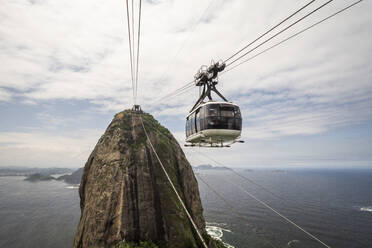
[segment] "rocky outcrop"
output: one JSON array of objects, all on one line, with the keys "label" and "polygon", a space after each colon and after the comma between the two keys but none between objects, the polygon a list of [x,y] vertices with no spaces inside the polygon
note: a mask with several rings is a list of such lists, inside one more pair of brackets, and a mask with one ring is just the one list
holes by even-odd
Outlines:
[{"label": "rocky outcrop", "polygon": [[66,182],[66,183],[73,184],[80,184],[80,183],[82,176],[83,172],[83,168],[79,168],[79,169],[75,171],[70,175],[64,175],[57,178],[57,180],[62,180]]},{"label": "rocky outcrop", "polygon": [[[73,247],[111,247],[122,241],[128,242],[151,241],[161,247],[202,247],[182,207],[170,186],[149,144],[142,127],[139,115],[127,110],[117,114],[96,146],[86,162],[79,190],[81,201],[81,216],[74,242]],[[178,143],[169,131],[158,123],[151,115],[143,114],[142,117],[149,136],[179,194],[183,199],[196,224],[206,237],[204,221],[197,183],[191,167]]]},{"label": "rocky outcrop", "polygon": [[23,180],[33,182],[43,181],[46,181],[55,180],[55,178],[49,175],[45,175],[40,173],[34,173],[36,174],[32,174],[28,176]]}]

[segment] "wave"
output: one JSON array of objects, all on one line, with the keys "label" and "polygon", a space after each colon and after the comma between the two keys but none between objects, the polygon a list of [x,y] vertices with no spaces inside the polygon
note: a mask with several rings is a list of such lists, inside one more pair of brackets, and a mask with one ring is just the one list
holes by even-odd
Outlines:
[{"label": "wave", "polygon": [[[224,223],[210,222],[206,222],[206,226],[226,226],[227,224],[228,223]],[[227,231],[232,232],[230,230]]]},{"label": "wave", "polygon": [[293,241],[289,241],[287,244],[287,247],[293,247],[293,244],[301,242],[298,240],[291,240]]},{"label": "wave", "polygon": [[372,212],[372,207],[368,206],[370,207],[362,207],[361,206],[360,211],[363,211]]},{"label": "wave", "polygon": [[[224,243],[225,246],[229,248],[235,248],[235,247],[222,241],[223,233],[224,232],[229,232],[231,233],[232,231],[228,229],[222,228],[218,226],[214,226],[210,225],[211,223],[207,223],[206,230],[207,232],[211,237]],[[213,223],[213,224],[218,225],[222,225],[218,223]],[[221,223],[223,224],[227,225],[225,223]]]},{"label": "wave", "polygon": [[64,188],[68,189],[77,189],[80,187],[78,186],[68,186]]}]

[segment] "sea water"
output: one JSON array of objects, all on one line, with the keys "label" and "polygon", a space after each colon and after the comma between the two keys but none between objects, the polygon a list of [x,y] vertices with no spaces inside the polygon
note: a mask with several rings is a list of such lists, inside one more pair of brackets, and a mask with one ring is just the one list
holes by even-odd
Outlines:
[{"label": "sea water", "polygon": [[[199,179],[200,196],[202,200],[208,233],[232,247],[262,248],[269,247],[323,247],[319,243],[262,205],[242,190],[242,188],[264,202],[332,247],[343,248],[372,248],[372,170],[364,169],[331,170],[317,169],[258,170],[249,171],[239,170],[241,174],[265,188],[266,190],[241,178],[228,171],[209,171],[199,172],[198,175],[215,189],[229,204],[222,200]],[[0,177],[0,247],[24,248],[31,247],[71,247],[80,215],[78,187],[58,181],[39,182],[33,183],[25,181],[23,177]]]}]

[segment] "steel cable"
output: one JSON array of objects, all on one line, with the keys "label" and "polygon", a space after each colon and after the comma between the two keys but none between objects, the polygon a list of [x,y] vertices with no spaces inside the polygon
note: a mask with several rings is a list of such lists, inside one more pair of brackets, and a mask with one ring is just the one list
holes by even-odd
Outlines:
[{"label": "steel cable", "polygon": [[298,32],[279,42],[274,45],[271,46],[251,57],[235,65],[227,70],[222,72],[220,75],[222,75],[228,72],[245,63],[251,60],[268,51],[272,49],[297,36],[320,24],[337,15],[341,13],[358,4],[364,0],[359,0],[336,12],[317,22]]},{"label": "steel cable", "polygon": [[133,61],[133,57],[131,35],[130,21],[129,12],[129,7],[128,0],[126,0],[127,18],[128,37],[129,41],[130,59],[131,76],[132,88],[133,100],[134,102],[135,96],[135,91],[134,80]]},{"label": "steel cable", "polygon": [[[226,62],[235,56],[242,51],[255,42],[279,26],[292,17],[311,4],[317,0],[313,0],[308,3],[293,13],[289,16],[273,27],[267,31],[259,37],[250,43],[234,54],[224,61],[225,62]],[[188,87],[192,82],[193,84],[195,82],[193,81],[190,83],[188,83],[180,88],[175,90],[172,92],[160,98],[154,102],[154,103],[167,99],[167,98],[177,94],[181,89],[181,92],[184,87]],[[192,28],[192,32],[193,32],[198,23],[199,23],[210,7],[213,1],[214,0],[212,0],[208,6],[203,13],[196,25]],[[173,61],[174,59],[179,53],[182,49],[184,45],[183,43],[182,45],[172,60]],[[162,76],[161,78],[163,78],[164,74],[164,72]]]},{"label": "steel cable", "polygon": [[[244,192],[250,196],[252,198],[267,208],[272,211],[285,220],[311,237],[323,245],[328,248],[330,248],[330,246],[329,246],[319,239],[312,234],[307,231],[303,228],[286,217],[269,205],[256,197],[252,194],[247,191],[243,188],[235,183],[229,182],[230,183],[239,188]],[[233,173],[243,178],[256,185],[275,196],[285,201],[286,200],[278,196],[264,187],[247,178],[232,170]],[[222,164],[209,157],[202,153],[198,153],[204,155],[211,160],[220,165],[225,167],[227,167]]]},{"label": "steel cable", "polygon": [[[309,232],[307,231],[302,227],[292,221],[282,214],[266,203],[259,199],[249,192],[245,190],[245,189],[238,185],[229,181],[229,183],[239,188],[248,195],[255,200],[288,222],[309,236],[323,245],[328,248],[332,248],[326,244],[318,238]],[[142,116],[141,117],[141,122],[143,127],[145,131],[146,137],[148,138],[150,145],[152,148],[162,166],[163,171],[165,172],[173,188],[174,186],[161,162],[161,161],[152,145],[151,140],[150,140],[143,123]],[[283,199],[265,188],[262,186],[256,183],[253,180],[247,179],[251,182],[260,187],[264,189],[275,196],[280,198]],[[219,194],[210,186],[208,186],[206,182],[204,181],[209,188],[214,192],[221,198],[224,198]],[[222,163],[220,163],[213,159],[205,155],[208,158],[218,164],[225,167]],[[225,200],[223,201],[228,204],[231,208],[233,206],[227,202],[229,201]],[[242,176],[236,172],[232,170],[236,175]],[[182,204],[183,204],[182,200],[179,198]],[[162,135],[165,135],[158,132],[156,132]],[[174,188],[175,191],[178,197],[178,194]],[[243,176],[243,178],[247,178]],[[202,154],[204,153],[199,153]],[[200,179],[200,174],[199,177]],[[270,244],[273,246],[271,243]]]},{"label": "steel cable", "polygon": [[[257,183],[251,179],[247,177],[240,174],[231,168],[227,167],[228,168],[230,169],[232,173],[238,176],[252,184],[256,186],[262,190],[270,194],[276,198],[285,202],[287,202],[287,200],[280,196],[263,186]],[[194,149],[192,149],[201,155],[205,157],[210,160],[216,164],[221,166],[226,167],[225,165],[219,162],[203,153]]]},{"label": "steel cable", "polygon": [[[211,0],[208,5],[204,10],[202,14],[199,18],[197,22],[192,26],[191,31],[187,37],[188,38],[184,39],[181,45],[168,64],[165,71],[161,74],[160,80],[157,81],[159,82],[164,81],[166,72],[170,70],[169,69],[170,66],[174,61],[183,49],[194,32],[196,28],[207,13],[210,8],[211,7],[214,0]],[[160,98],[154,102],[154,103],[164,99],[171,94],[167,94],[167,95]],[[182,88],[186,86],[191,83],[189,83],[184,86],[180,88]],[[179,89],[177,89],[172,92],[175,92]],[[192,84],[194,82],[193,80]]]},{"label": "steel cable", "polygon": [[141,26],[141,22],[142,4],[142,0],[139,0],[139,11],[138,24],[137,47],[137,53],[136,66],[136,70],[135,87],[135,103],[137,102],[138,86],[138,79],[139,65],[139,61],[140,43],[140,38]]},{"label": "steel cable", "polygon": [[151,148],[155,155],[163,171],[167,178],[167,179],[176,195],[183,208],[187,215],[187,216],[192,224],[192,225],[197,233],[198,236],[202,243],[205,248],[209,248],[208,247],[201,234],[198,228],[194,222],[182,199],[178,193],[164,166],[153,145],[150,138],[149,137],[143,122],[142,115],[140,115],[140,118],[143,129]]},{"label": "steel cable", "polygon": [[257,49],[271,40],[287,30],[295,25],[308,17],[317,11],[321,9],[326,6],[334,0],[330,0],[328,1],[307,14],[291,24],[285,28],[281,30],[274,35],[262,42],[258,45],[246,52],[242,55],[235,59],[231,62],[226,65],[226,67],[227,67],[241,59],[253,51]]},{"label": "steel cable", "polygon": [[229,182],[229,183],[237,187],[247,194],[249,196],[267,208],[291,224],[297,228],[302,231],[309,236],[320,243],[324,246],[328,248],[332,248],[326,244],[318,238],[304,229],[304,228],[295,223],[282,214],[266,203],[259,199],[249,192],[240,186],[230,181]]},{"label": "steel cable", "polygon": [[183,92],[184,94],[184,91],[194,86],[196,82],[192,81],[190,82],[166,95],[154,101],[153,103],[156,103],[172,97],[178,95],[179,95],[180,92]]},{"label": "steel cable", "polygon": [[[364,0],[359,0],[338,11],[333,14],[328,16],[306,28],[271,46],[251,57],[237,64],[221,73],[220,75],[224,75],[226,73],[247,62],[252,60],[262,54],[274,48],[295,37],[314,27],[339,14],[343,12]],[[196,82],[193,81],[188,83],[172,92],[155,101],[154,103],[183,94],[184,93],[189,90],[191,86]],[[300,11],[312,3],[314,2],[312,1],[300,9],[266,32],[258,38],[246,46],[245,48],[252,44],[259,39],[274,29],[281,24]],[[275,36],[276,36],[288,29],[292,26],[296,24],[321,8],[328,4],[334,0],[330,0],[300,19],[290,25],[283,30],[273,36]],[[266,43],[275,37],[271,37],[250,51],[238,58],[240,59],[245,56],[262,45]],[[235,54],[228,59],[224,61],[226,61],[235,56]],[[230,65],[235,61],[229,63],[229,67]],[[236,54],[240,52],[238,51]]]},{"label": "steel cable", "polygon": [[[196,174],[199,179],[215,194],[222,200],[224,201],[226,205],[228,205],[235,214],[239,217],[243,219],[247,222],[249,223],[250,222],[244,215],[240,214],[232,204],[226,199],[216,190],[208,183],[202,178],[200,174]],[[271,246],[275,248],[277,246],[274,246],[271,242],[266,239],[264,240],[271,245]]]},{"label": "steel cable", "polygon": [[132,34],[132,41],[133,65],[133,71],[134,89],[134,104],[136,104],[136,78],[135,80],[136,64],[135,47],[135,37],[134,26],[135,22],[134,15],[134,0],[132,0],[131,3],[131,10],[132,30],[131,28]]},{"label": "steel cable", "polygon": [[279,26],[288,20],[301,11],[316,1],[314,0],[311,1],[296,11],[274,26],[267,31],[251,42],[247,45],[245,46],[241,49],[225,60],[224,63],[225,63],[247,48],[248,47],[260,39],[267,34],[272,31]]}]

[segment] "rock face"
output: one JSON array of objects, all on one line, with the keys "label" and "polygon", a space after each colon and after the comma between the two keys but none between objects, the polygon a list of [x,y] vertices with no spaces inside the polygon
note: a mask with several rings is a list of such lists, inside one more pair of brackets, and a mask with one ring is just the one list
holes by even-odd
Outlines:
[{"label": "rock face", "polygon": [[[81,216],[74,242],[73,247],[111,247],[124,240],[127,242],[152,241],[160,247],[202,247],[195,232],[175,194],[172,190],[146,138],[139,115],[127,110],[117,114],[96,146],[86,162],[79,190],[81,201]],[[142,117],[149,136],[157,152],[178,192],[183,199],[199,230],[207,237],[197,183],[191,167],[177,142],[168,130],[161,126],[151,115],[143,114]]]}]

